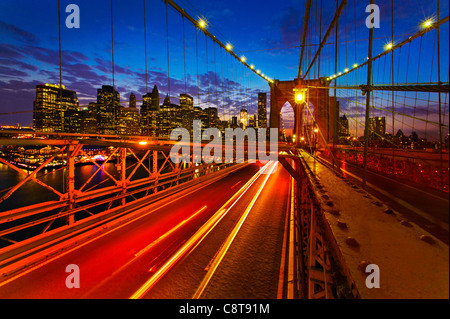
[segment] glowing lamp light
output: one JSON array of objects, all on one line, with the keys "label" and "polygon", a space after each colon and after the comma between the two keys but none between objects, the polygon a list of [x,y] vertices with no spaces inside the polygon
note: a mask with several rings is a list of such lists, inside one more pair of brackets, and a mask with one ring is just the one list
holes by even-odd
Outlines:
[{"label": "glowing lamp light", "polygon": [[356,62],[353,66],[354,68],[358,67],[358,64]]},{"label": "glowing lamp light", "polygon": [[227,43],[226,48],[229,52],[230,51],[233,49],[233,46],[229,43]]},{"label": "glowing lamp light", "polygon": [[254,65],[252,63],[250,66],[251,69],[254,69]]},{"label": "glowing lamp light", "polygon": [[255,71],[259,74],[260,74],[260,70]]},{"label": "glowing lamp light", "polygon": [[295,94],[295,102],[297,103],[301,103],[305,102],[305,92],[303,91],[297,91]]},{"label": "glowing lamp light", "polygon": [[318,128],[314,128],[314,133],[318,133]]},{"label": "glowing lamp light", "polygon": [[387,51],[392,50],[393,46],[393,43],[391,42],[389,43],[387,43],[384,48],[386,52]]},{"label": "glowing lamp light", "polygon": [[241,57],[241,61],[245,63],[246,62],[246,58],[247,57],[243,56]]},{"label": "glowing lamp light", "polygon": [[138,144],[141,145],[147,145],[147,141],[139,141]]},{"label": "glowing lamp light", "polygon": [[344,72],[348,72],[349,70],[347,67],[344,71]]},{"label": "glowing lamp light", "polygon": [[423,22],[422,21],[421,27],[422,29],[426,29],[431,27],[432,25],[433,27],[434,21],[431,17],[430,19],[428,19]]},{"label": "glowing lamp light", "polygon": [[205,21],[201,19],[200,19],[198,23],[199,27],[203,29],[207,27],[207,25]]}]

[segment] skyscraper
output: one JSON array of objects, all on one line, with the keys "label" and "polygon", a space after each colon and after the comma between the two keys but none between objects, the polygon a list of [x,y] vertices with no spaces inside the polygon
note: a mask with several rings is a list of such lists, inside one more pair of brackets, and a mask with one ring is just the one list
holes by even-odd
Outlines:
[{"label": "skyscraper", "polygon": [[154,110],[159,111],[160,107],[159,91],[158,90],[156,83],[155,84],[151,94],[151,106],[152,106],[151,110],[156,111]]},{"label": "skyscraper", "polygon": [[341,137],[347,137],[350,135],[349,130],[349,124],[348,119],[345,114],[339,118],[339,120],[338,135]]},{"label": "skyscraper", "polygon": [[373,118],[369,118],[368,126],[369,132],[369,137],[370,135],[372,139],[380,139],[385,137],[386,129],[386,122],[385,117],[375,117]]},{"label": "skyscraper", "polygon": [[152,136],[151,132],[152,120],[152,97],[151,93],[146,93],[143,97],[143,102],[140,109],[140,120],[141,134],[146,135]]},{"label": "skyscraper", "polygon": [[241,109],[240,114],[240,125],[243,130],[245,130],[248,126],[248,113],[246,109]]},{"label": "skyscraper", "polygon": [[193,108],[193,97],[188,94],[180,94],[180,105],[182,108],[192,110]]},{"label": "skyscraper", "polygon": [[83,106],[85,107],[80,108],[81,118],[81,122],[80,129],[82,133],[93,134],[94,134],[98,133],[97,118],[97,104],[93,102],[90,102],[88,106]]},{"label": "skyscraper", "polygon": [[181,109],[180,111],[182,114],[182,127],[186,129],[192,134],[193,126],[194,112],[193,101],[193,97],[188,94],[180,94],[180,105]]},{"label": "skyscraper", "polygon": [[140,135],[139,119],[139,115],[137,107],[120,107],[117,122],[116,131],[118,135]]},{"label": "skyscraper", "polygon": [[132,94],[131,92],[129,99],[129,107],[134,108],[136,108],[136,97],[133,92]]},{"label": "skyscraper", "polygon": [[258,123],[257,127],[260,128],[266,128],[267,126],[267,97],[266,93],[258,93],[258,116],[257,123]]},{"label": "skyscraper", "polygon": [[120,94],[111,86],[107,85],[103,85],[102,88],[97,90],[97,123],[100,134],[116,134],[116,129],[118,116],[120,111]]},{"label": "skyscraper", "polygon": [[237,116],[233,116],[232,119],[231,127],[234,128],[238,127],[237,122]]},{"label": "skyscraper", "polygon": [[76,91],[66,90],[64,86],[48,84],[36,85],[36,100],[34,101],[33,112],[33,125],[36,131],[53,132],[79,132],[80,120],[79,115],[79,104]]},{"label": "skyscraper", "polygon": [[171,105],[171,100],[169,95],[168,92],[163,102],[163,107],[165,107],[169,108]]}]

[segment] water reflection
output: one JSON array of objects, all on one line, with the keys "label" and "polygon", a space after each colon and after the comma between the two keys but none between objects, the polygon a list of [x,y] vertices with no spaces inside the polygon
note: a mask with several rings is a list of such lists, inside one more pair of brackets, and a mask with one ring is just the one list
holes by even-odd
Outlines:
[{"label": "water reflection", "polygon": [[[10,196],[10,197],[0,204],[0,211],[4,211],[41,202],[52,200],[59,200],[58,196],[44,187],[31,180],[29,180]],[[75,167],[75,189],[79,189],[89,178],[93,177],[89,182],[83,189],[83,191],[97,187],[102,187],[113,186],[114,183],[103,170],[100,170],[92,177],[92,176],[98,168],[96,165],[84,165]],[[59,192],[64,193],[67,181],[65,168],[61,168],[56,170],[46,170],[44,169],[37,174],[39,180],[47,184]],[[0,195],[2,196],[18,183],[27,176],[12,169],[6,165],[0,163]],[[117,170],[114,163],[105,163],[102,168],[110,174],[116,179],[120,179],[120,174]],[[131,180],[148,177],[148,173],[143,167],[140,166]],[[28,175],[31,172],[25,171]],[[127,170],[127,176],[130,171]]]}]

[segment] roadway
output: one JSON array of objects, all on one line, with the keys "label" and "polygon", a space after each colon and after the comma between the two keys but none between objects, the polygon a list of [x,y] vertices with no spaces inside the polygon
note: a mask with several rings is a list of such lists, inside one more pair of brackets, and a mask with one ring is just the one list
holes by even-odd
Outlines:
[{"label": "roadway", "polygon": [[[167,274],[155,281],[159,286],[167,276],[177,290],[169,289],[170,293],[156,294],[156,298],[186,298],[187,286],[197,287],[203,279],[207,265],[216,254],[242,214],[242,207],[248,207],[248,203],[254,199],[257,192],[261,192],[266,202],[262,207],[270,202],[269,196],[287,179],[286,171],[282,177],[279,172],[268,178],[267,192],[263,184],[266,180],[266,175],[258,173],[262,165],[251,164],[203,188],[194,188],[186,194],[183,193],[135,220],[129,222],[20,274],[10,280],[0,283],[0,298],[108,298],[153,297],[149,295],[154,289],[144,289],[142,294],[135,294],[172,261],[174,256],[180,255],[181,262],[193,257],[199,252],[204,258],[198,261],[199,265],[206,261],[206,266],[201,266],[202,271],[194,274],[187,268],[184,273],[185,280],[176,281],[170,276],[179,265],[178,260],[167,268]],[[66,288],[66,278],[70,275],[66,271],[66,265],[76,264],[80,271],[80,288]],[[278,273],[281,250],[273,252],[276,262],[272,268]],[[265,219],[279,203],[278,199],[272,206],[268,205],[266,215],[261,217]],[[284,229],[281,222],[285,219],[281,214],[273,227]],[[279,245],[281,235],[275,231],[272,236],[276,236],[275,250]],[[194,238],[202,238],[185,250],[184,248]],[[217,222],[209,225],[211,219],[221,215]],[[256,243],[258,248],[262,246],[261,238]],[[196,276],[201,281],[189,280]],[[200,237],[196,237],[200,231],[204,231]],[[280,192],[280,196],[289,197]],[[184,254],[178,254],[181,248]],[[285,211],[285,206],[278,211]],[[252,253],[259,254],[258,249]],[[246,269],[249,274],[252,269]],[[169,269],[175,265],[174,270]]]},{"label": "roadway", "polygon": [[203,240],[193,252],[182,261],[147,293],[143,294],[142,298],[170,298],[174,294],[182,298],[207,299],[274,299],[283,297],[285,257],[281,254],[285,250],[284,243],[286,232],[286,215],[289,199],[290,175],[279,163],[270,176],[262,176],[263,180],[250,190],[237,202],[230,209],[227,215],[208,237]]}]

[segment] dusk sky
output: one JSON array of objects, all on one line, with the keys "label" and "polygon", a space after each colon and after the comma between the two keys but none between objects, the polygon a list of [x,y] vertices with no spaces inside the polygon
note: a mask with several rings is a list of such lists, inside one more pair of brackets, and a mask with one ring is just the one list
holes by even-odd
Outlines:
[{"label": "dusk sky", "polygon": [[[0,125],[11,124],[31,125],[36,84],[59,83],[57,0],[31,1],[1,0],[0,6]],[[224,43],[231,43],[237,56],[245,55],[248,62],[271,78],[282,80],[291,80],[297,77],[305,0],[262,1],[258,0],[236,1],[179,0],[175,2],[195,18],[202,16],[208,20],[208,30]],[[168,14],[170,71],[170,95],[175,98],[185,91],[185,78],[188,93],[194,96],[196,106],[199,91],[201,96],[200,106],[218,106],[220,114],[235,114],[242,107],[248,108],[250,114],[255,114],[257,92],[269,92],[268,83],[245,68],[201,33],[197,31],[189,21],[184,20],[185,44],[183,48],[183,18],[169,6]],[[61,0],[62,82],[68,89],[77,91],[81,106],[96,101],[96,90],[103,85],[112,85],[110,0]],[[132,91],[139,101],[146,92],[143,0],[113,0],[115,85],[125,106]],[[149,92],[157,84],[162,99],[168,93],[166,19],[166,4],[160,0],[146,0],[146,13],[148,77]],[[364,25],[367,15],[365,8],[370,1],[350,0],[340,22],[342,26],[339,33],[339,72],[355,63],[362,63],[367,55],[368,28]],[[419,40],[414,41],[408,51],[406,47],[394,58],[402,62],[408,52],[413,70],[404,78],[407,68],[405,62],[397,69],[396,82],[437,82],[434,35],[423,39],[421,61],[427,61],[418,66]],[[394,37],[396,44],[418,31],[420,23],[429,17],[436,17],[436,1],[411,0],[407,1],[394,0]],[[391,36],[391,0],[374,1],[381,9],[380,29],[374,31],[374,55],[380,54]],[[313,1],[312,18],[318,18],[319,7],[322,2],[322,35],[329,25],[336,5],[334,0]],[[326,45],[323,51],[319,76],[332,76],[334,69],[334,45]],[[441,60],[441,82],[448,82],[448,22],[441,27],[441,50],[447,58]],[[69,29],[65,26],[66,6],[73,3],[80,7],[80,29]],[[216,85],[223,89],[228,86],[236,95],[225,99],[216,94]],[[440,18],[448,17],[448,1],[440,1]],[[238,92],[249,97],[245,102],[235,102]],[[199,69],[197,82],[196,32],[197,32]],[[430,77],[430,72],[420,72],[427,64],[434,69]],[[314,45],[320,39],[316,37],[310,37],[308,44]],[[428,108],[437,101],[435,97],[428,98]],[[315,49],[311,45],[308,57],[310,61]],[[381,77],[379,83],[391,81],[389,77]],[[317,31],[319,27],[316,23],[311,32]],[[309,77],[317,76],[313,68]],[[446,109],[448,118],[448,101],[444,101]],[[11,112],[26,112],[19,114],[4,114]],[[208,103],[205,95],[210,92]],[[355,42],[358,47],[355,58]],[[333,36],[327,41],[333,43]]]}]

